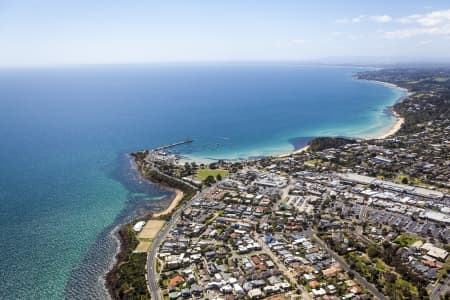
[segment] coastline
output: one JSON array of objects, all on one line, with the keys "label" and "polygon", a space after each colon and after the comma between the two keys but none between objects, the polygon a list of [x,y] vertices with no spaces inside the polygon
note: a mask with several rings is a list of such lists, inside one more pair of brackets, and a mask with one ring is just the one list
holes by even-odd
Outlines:
[{"label": "coastline", "polygon": [[402,127],[405,121],[405,119],[398,114],[398,113],[393,110],[392,111],[392,115],[396,117],[396,122],[389,128],[384,131],[379,133],[380,134],[371,135],[365,138],[366,140],[375,139],[384,139],[392,136],[396,134]]},{"label": "coastline", "polygon": [[277,155],[276,156],[276,157],[281,158],[289,157],[291,155],[298,154],[309,150],[310,146],[308,145],[305,146],[299,149],[291,151],[291,152],[283,154]]},{"label": "coastline", "polygon": [[127,255],[130,249],[130,247],[134,249],[135,248],[126,233],[126,229],[138,221],[147,218],[151,219],[161,217],[169,214],[173,212],[183,198],[185,194],[184,192],[178,189],[169,187],[164,184],[151,181],[147,177],[143,175],[134,158],[130,156],[130,167],[136,171],[139,176],[138,180],[144,181],[148,184],[154,184],[172,193],[170,196],[168,205],[165,209],[159,212],[149,212],[146,214],[133,218],[128,223],[116,225],[110,232],[110,234],[117,244],[117,246],[114,254],[110,261],[109,267],[99,280],[101,280],[105,291],[110,299],[120,299],[115,289],[116,278],[114,273],[118,272],[118,267],[120,263]]},{"label": "coastline", "polygon": [[[134,169],[135,167],[142,179],[150,183],[158,185],[174,193],[174,194],[167,208],[160,212],[156,213],[152,213],[152,218],[156,218],[171,214],[178,206],[186,194],[181,189],[173,188],[162,182],[153,181],[142,174],[141,170],[133,158],[132,162]],[[120,261],[120,258],[124,256],[127,250],[128,244],[121,232],[127,225],[124,225],[115,232],[115,235],[119,243],[117,252],[111,264],[111,269],[105,274],[105,284],[110,296],[113,298],[115,294],[112,286],[108,279],[117,267]],[[391,114],[396,118],[396,122],[389,128],[373,136],[366,137],[365,139],[384,139],[397,133],[401,128],[405,121],[405,119],[398,114],[392,107],[391,110]],[[397,99],[396,100],[393,105],[412,94],[406,89],[393,84],[374,80],[365,80],[369,81],[402,91],[405,94]],[[284,154],[274,154],[275,157],[282,158],[308,151],[311,148],[309,144],[303,147]],[[202,163],[206,163],[213,162],[213,159],[204,159]],[[193,161],[193,158],[185,158],[180,162]],[[130,224],[136,222],[139,218],[130,222]],[[365,79],[356,79],[360,81]]]},{"label": "coastline", "polygon": [[[365,136],[354,137],[352,138],[359,139],[363,139],[367,140],[374,139],[382,139],[387,138],[396,134],[402,127],[405,121],[405,119],[398,114],[394,109],[394,105],[400,102],[404,99],[410,96],[414,93],[405,88],[399,86],[392,83],[375,80],[361,79],[355,74],[352,79],[357,80],[364,81],[384,86],[401,91],[403,94],[394,101],[390,106],[386,106],[389,110],[389,114],[396,118],[395,123],[379,132]],[[201,164],[207,164],[215,162],[220,159],[206,158],[202,158],[186,156],[182,158],[179,162],[183,164],[187,162],[195,162]],[[309,147],[308,145],[301,148],[292,150],[293,151],[282,153],[275,153],[267,156],[272,156],[281,158],[300,153],[308,151]],[[245,159],[239,159],[236,161],[243,160],[247,160]]]},{"label": "coastline", "polygon": [[404,99],[414,94],[407,89],[399,86],[395,84],[381,81],[375,80],[360,79],[356,77],[357,80],[361,80],[378,84],[382,85],[387,87],[394,88],[404,93],[404,94],[395,101],[390,108],[390,114],[396,118],[396,122],[390,127],[378,133],[364,137],[365,140],[376,139],[384,139],[392,136],[396,134],[402,127],[405,121],[405,119],[398,114],[394,109],[394,105],[400,102]]},{"label": "coastline", "polygon": [[173,189],[173,192],[176,194],[170,202],[169,206],[164,210],[158,213],[153,214],[152,218],[156,218],[172,213],[173,211],[178,205],[183,198],[184,196],[184,192],[178,189]]},{"label": "coastline", "polygon": [[[118,244],[115,255],[111,260],[110,266],[106,273],[104,273],[102,277],[106,291],[111,299],[122,299],[119,295],[121,289],[117,289],[118,278],[117,273],[120,273],[120,266],[127,257],[134,255],[133,251],[136,247],[138,242],[137,234],[130,228],[139,220],[147,220],[163,218],[174,212],[185,198],[190,196],[189,190],[185,192],[181,188],[170,186],[174,183],[164,178],[167,175],[152,180],[150,175],[145,176],[142,171],[142,167],[138,165],[136,158],[130,155],[131,161],[131,168],[136,170],[139,176],[138,180],[142,180],[149,184],[153,184],[172,193],[169,203],[165,209],[156,213],[151,211],[146,214],[134,218],[127,223],[117,227],[111,232],[114,236]],[[146,291],[149,293],[148,287],[146,282]],[[150,295],[147,293],[148,299],[150,299]],[[146,267],[146,262],[142,265]],[[144,257],[148,257],[146,253]],[[144,278],[145,273],[143,273]]]}]

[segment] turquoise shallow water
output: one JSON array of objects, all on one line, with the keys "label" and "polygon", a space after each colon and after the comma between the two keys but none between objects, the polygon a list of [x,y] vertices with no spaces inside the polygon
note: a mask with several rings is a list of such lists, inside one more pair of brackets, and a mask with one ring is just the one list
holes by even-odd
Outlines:
[{"label": "turquoise shallow water", "polygon": [[377,84],[352,79],[352,75],[360,69],[350,68],[299,66],[291,64],[241,65],[163,65],[141,66],[99,66],[0,71],[0,226],[0,249],[2,256],[0,263],[0,299],[77,299],[100,298],[105,296],[99,276],[106,270],[117,245],[110,233],[118,225],[147,210],[163,206],[170,195],[156,186],[140,183],[125,154],[133,150],[153,147],[191,137],[195,143],[177,148],[181,153],[196,158],[240,158],[286,152],[293,149],[292,139],[305,142],[309,137],[325,135],[364,136],[379,132],[392,125],[395,120],[384,110],[402,95],[401,91]]}]

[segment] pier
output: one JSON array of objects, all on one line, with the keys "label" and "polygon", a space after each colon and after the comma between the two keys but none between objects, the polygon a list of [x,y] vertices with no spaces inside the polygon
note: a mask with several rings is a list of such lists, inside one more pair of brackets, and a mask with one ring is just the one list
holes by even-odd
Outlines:
[{"label": "pier", "polygon": [[161,146],[150,150],[155,151],[157,151],[174,147],[180,145],[190,143],[194,142],[193,141],[193,140],[188,138],[188,139],[170,144]]}]

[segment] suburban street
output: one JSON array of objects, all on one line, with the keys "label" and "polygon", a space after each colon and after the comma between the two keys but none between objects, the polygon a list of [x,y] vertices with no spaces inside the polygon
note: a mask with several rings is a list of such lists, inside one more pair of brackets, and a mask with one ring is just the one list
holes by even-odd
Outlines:
[{"label": "suburban street", "polygon": [[441,295],[445,293],[446,291],[450,291],[450,279],[448,278],[446,278],[443,283],[438,283],[432,291],[430,298],[432,300],[439,300]]},{"label": "suburban street", "polygon": [[162,298],[160,292],[158,281],[159,279],[159,275],[155,269],[158,250],[162,242],[165,240],[173,225],[176,223],[180,216],[182,211],[188,208],[196,198],[198,196],[198,192],[194,197],[182,206],[174,211],[171,218],[164,226],[153,241],[150,249],[147,256],[147,283],[152,299],[157,300],[161,300]]},{"label": "suburban street", "polygon": [[328,253],[330,255],[339,263],[340,263],[347,272],[352,273],[353,273],[355,280],[357,280],[359,284],[363,286],[368,290],[377,298],[381,300],[388,300],[384,295],[380,293],[377,289],[364,278],[350,268],[350,266],[338,255],[331,249],[327,246],[327,244],[316,235],[315,234],[313,235],[319,245],[325,249]]},{"label": "suburban street", "polygon": [[267,245],[263,239],[263,238],[255,234],[254,236],[255,238],[261,246],[264,251],[264,253],[267,253],[280,270],[288,277],[291,282],[295,284],[296,288],[298,288],[302,291],[302,295],[303,299],[312,299],[312,298],[308,293],[303,286],[298,285],[297,279],[296,278],[292,272],[286,268],[286,267],[271,250]]}]

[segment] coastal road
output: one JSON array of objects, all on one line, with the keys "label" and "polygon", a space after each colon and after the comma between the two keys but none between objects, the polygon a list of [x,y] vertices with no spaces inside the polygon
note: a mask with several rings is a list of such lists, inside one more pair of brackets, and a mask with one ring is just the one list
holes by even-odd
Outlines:
[{"label": "coastal road", "polygon": [[377,298],[381,300],[389,300],[381,293],[371,284],[364,278],[355,271],[351,269],[349,265],[338,255],[331,249],[328,246],[328,245],[315,234],[313,235],[319,245],[326,250],[328,254],[332,256],[344,269],[346,271],[353,274],[356,281],[363,286],[368,290]]},{"label": "coastal road", "polygon": [[[198,192],[194,197],[179,208],[173,213],[171,218],[164,226],[160,231],[153,241],[150,249],[147,255],[147,283],[151,296],[152,300],[162,300],[162,298],[159,287],[159,275],[155,268],[156,265],[157,255],[159,248],[162,243],[166,238],[173,226],[179,219],[182,212],[183,211],[191,206],[199,194]],[[209,190],[210,189],[206,189],[205,192]]]}]

